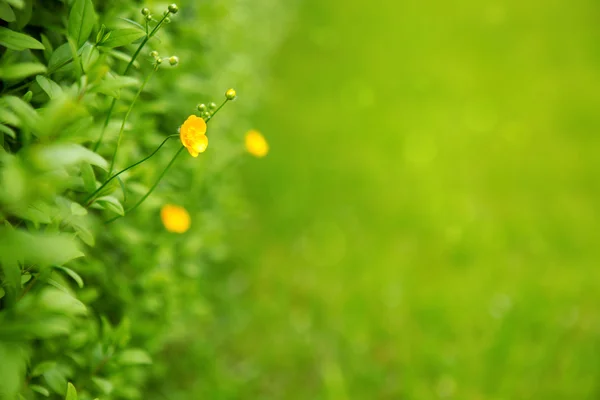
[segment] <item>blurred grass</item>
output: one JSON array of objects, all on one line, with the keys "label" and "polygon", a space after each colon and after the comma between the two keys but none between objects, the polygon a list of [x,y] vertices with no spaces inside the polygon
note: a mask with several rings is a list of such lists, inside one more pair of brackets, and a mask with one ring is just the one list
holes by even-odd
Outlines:
[{"label": "blurred grass", "polygon": [[216,354],[206,356],[210,387],[225,398],[329,398],[598,399],[600,314],[598,310],[599,212],[600,51],[599,4],[593,1],[558,2],[518,1],[489,2],[432,0],[420,2],[303,1],[299,15],[275,59],[265,107],[256,114],[256,126],[269,138],[272,151],[265,160],[247,160],[244,185],[254,204],[254,218],[237,235],[243,245],[236,262],[211,273],[206,282],[220,317],[207,331]]}]

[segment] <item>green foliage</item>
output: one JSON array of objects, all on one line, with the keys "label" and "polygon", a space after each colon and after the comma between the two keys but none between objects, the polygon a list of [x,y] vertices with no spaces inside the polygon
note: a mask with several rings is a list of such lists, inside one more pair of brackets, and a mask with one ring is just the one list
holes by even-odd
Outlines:
[{"label": "green foliage", "polygon": [[[28,399],[157,399],[178,385],[178,371],[169,369],[173,351],[184,347],[210,317],[200,278],[205,269],[226,259],[229,245],[224,237],[233,221],[239,220],[245,207],[238,196],[234,160],[239,157],[246,123],[241,117],[252,103],[238,103],[219,112],[219,117],[210,123],[211,144],[206,153],[193,160],[184,150],[160,183],[155,183],[180,147],[179,140],[168,140],[201,101],[223,101],[225,89],[238,85],[240,94],[260,87],[259,82],[223,62],[230,54],[228,49],[202,51],[206,29],[220,25],[216,17],[199,28],[195,20],[206,13],[219,15],[218,8],[202,7],[202,15],[193,1],[184,2],[168,24],[162,10],[152,10],[162,16],[147,23],[130,2],[81,0],[67,1],[25,0],[0,0],[0,52],[0,400]],[[180,236],[166,231],[160,222],[160,208],[168,202],[186,207],[192,218],[191,230]],[[117,133],[129,108],[115,170],[124,172],[111,178],[108,171],[117,143]],[[213,35],[215,43],[233,42],[242,30],[242,26]],[[181,63],[174,57],[161,65],[148,55],[151,50],[180,55]],[[155,67],[157,71],[142,92],[140,86]],[[233,1],[226,3],[234,13],[244,9]],[[247,67],[259,71],[258,54],[253,62]],[[135,212],[127,212],[144,199]],[[157,188],[146,200],[149,188]],[[189,359],[201,359],[190,352]]]}]

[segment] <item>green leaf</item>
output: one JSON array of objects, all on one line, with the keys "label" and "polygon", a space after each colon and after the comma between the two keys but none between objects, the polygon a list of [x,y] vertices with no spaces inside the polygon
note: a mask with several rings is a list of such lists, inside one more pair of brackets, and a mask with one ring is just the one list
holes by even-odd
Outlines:
[{"label": "green leaf", "polygon": [[49,370],[53,369],[57,366],[55,361],[43,361],[35,366],[32,371],[31,374],[32,377],[36,377],[39,376],[43,374]]},{"label": "green leaf", "polygon": [[110,196],[106,196],[98,198],[95,201],[100,204],[104,205],[106,209],[110,210],[124,217],[125,213],[123,206],[119,201],[119,200],[114,197]]},{"label": "green leaf", "polygon": [[57,71],[68,64],[72,61],[72,54],[71,49],[69,43],[64,43],[53,51],[48,62],[48,69],[50,74]]},{"label": "green leaf", "polygon": [[104,394],[108,394],[107,395],[111,393],[113,389],[113,384],[109,381],[105,379],[97,377],[92,377],[92,380]]},{"label": "green leaf", "polygon": [[4,396],[3,399],[14,399],[19,391],[20,390],[25,373],[27,362],[27,353],[20,345],[13,343],[4,343],[0,340],[0,374],[2,385],[0,385],[1,390],[0,395]]},{"label": "green leaf", "polygon": [[44,56],[47,62],[49,60],[51,55],[53,51],[53,48],[51,43],[47,36],[43,34],[41,34],[41,41],[45,48],[44,51]]},{"label": "green leaf", "polygon": [[78,400],[78,397],[77,392],[74,386],[69,382],[68,384],[66,398],[65,396],[65,400]]},{"label": "green leaf", "polygon": [[106,27],[103,23],[101,26],[101,27],[98,32],[96,36],[96,42],[98,45],[101,41],[106,31]]},{"label": "green leaf", "polygon": [[118,362],[122,365],[136,365],[151,364],[152,360],[145,350],[139,349],[131,348],[133,349],[128,349],[124,351],[120,354],[118,358]]},{"label": "green leaf", "polygon": [[13,64],[5,66],[0,67],[0,79],[7,80],[18,80],[29,76],[38,74],[46,72],[46,68],[43,64],[37,63],[29,62],[27,63]]},{"label": "green leaf", "polygon": [[91,0],[76,0],[69,15],[68,28],[68,34],[75,42],[78,48],[82,46],[88,39],[92,31],[96,21],[96,14]]},{"label": "green leaf", "polygon": [[94,172],[92,166],[86,162],[82,162],[80,168],[81,174],[86,192],[91,193],[96,189],[96,181]]},{"label": "green leaf", "polygon": [[132,25],[137,27],[139,29],[145,34],[145,29],[142,25],[135,21],[127,18],[123,18],[121,17],[120,19],[127,22]]},{"label": "green leaf", "polygon": [[57,368],[53,368],[45,372],[43,376],[50,389],[56,393],[62,395],[65,393],[65,389],[67,385],[67,381],[65,375],[61,370]]},{"label": "green leaf", "polygon": [[48,146],[39,146],[36,150],[32,150],[32,158],[36,163],[38,167],[45,169],[55,169],[60,167],[64,167],[85,162],[99,167],[105,170],[109,167],[106,160],[96,153],[80,145],[74,144],[56,144]]},{"label": "green leaf", "polygon": [[63,271],[68,275],[76,282],[80,289],[84,287],[84,283],[82,278],[74,271],[69,268],[61,266],[56,266],[54,267]]},{"label": "green leaf", "polygon": [[14,130],[9,127],[5,125],[0,124],[0,132],[1,132],[13,138],[14,139],[16,139],[16,134]]},{"label": "green leaf", "polygon": [[21,51],[27,49],[44,49],[44,45],[37,40],[27,35],[13,31],[4,27],[0,27],[0,45],[12,50]]},{"label": "green leaf", "polygon": [[[48,288],[42,292],[39,299],[41,308],[42,307],[47,311],[56,312],[61,314],[76,315],[86,314],[87,310],[84,304],[70,294],[66,288],[61,285],[57,285],[60,287],[54,288]],[[49,283],[54,282],[56,284],[58,283],[52,279],[48,279]]]},{"label": "green leaf", "polygon": [[43,91],[47,93],[51,100],[57,96],[62,95],[63,91],[59,84],[48,78],[39,74],[36,78],[37,83],[39,84]]},{"label": "green leaf", "polygon": [[97,85],[90,89],[90,92],[95,92],[102,93],[109,96],[116,98],[120,98],[120,89],[126,87],[136,86],[140,83],[137,79],[130,77],[122,76],[114,77],[108,74],[107,74],[100,84]]},{"label": "green leaf", "polygon": [[0,19],[1,19],[7,22],[12,22],[16,20],[16,17],[11,7],[7,3],[1,2],[0,3]]},{"label": "green leaf", "polygon": [[22,230],[0,227],[0,234],[1,239],[0,244],[0,263],[4,268],[16,262],[23,261],[42,266],[57,265],[62,265],[73,259],[84,256],[84,255],[79,249],[76,242],[72,236],[58,233],[40,233],[42,232],[30,233]]},{"label": "green leaf", "polygon": [[[4,96],[0,101],[0,109],[2,108],[1,106],[4,105],[11,109],[18,118],[19,122],[14,126],[25,126],[34,130],[39,121],[39,116],[36,111],[30,104],[24,101],[20,98],[13,96]],[[15,125],[9,121],[4,121],[13,125]]]},{"label": "green leaf", "polygon": [[137,29],[127,28],[123,29],[112,30],[109,38],[101,43],[101,46],[109,48],[113,48],[123,46],[131,43],[145,36],[146,34]]},{"label": "green leaf", "polygon": [[84,44],[81,56],[81,62],[83,71],[87,73],[94,65],[99,58],[100,54],[98,49],[94,46],[90,44]]},{"label": "green leaf", "polygon": [[33,391],[42,395],[46,397],[48,397],[50,394],[49,390],[42,386],[33,384],[31,384],[27,386]]},{"label": "green leaf", "polygon": [[24,0],[6,0],[6,2],[10,4],[13,7],[18,9],[22,9],[25,5]]}]

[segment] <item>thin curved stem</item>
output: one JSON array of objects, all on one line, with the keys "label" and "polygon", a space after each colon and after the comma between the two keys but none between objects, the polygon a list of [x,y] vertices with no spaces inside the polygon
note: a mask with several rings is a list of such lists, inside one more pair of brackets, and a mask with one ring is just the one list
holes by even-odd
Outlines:
[{"label": "thin curved stem", "polygon": [[132,110],[136,102],[144,88],[156,70],[155,67],[146,78],[140,87],[133,99],[125,115],[121,125],[117,141],[112,157],[108,173],[109,177],[112,173],[115,164],[118,151],[121,143],[125,125]]},{"label": "thin curved stem", "polygon": [[229,100],[230,99],[225,99],[221,105],[216,109],[206,121],[208,123],[217,113]]},{"label": "thin curved stem", "polygon": [[[134,63],[137,57],[143,48],[150,38],[154,36],[165,20],[170,14],[170,12],[167,12],[150,33],[146,35],[134,53],[130,61],[126,67],[122,75],[126,75],[129,71],[131,67]],[[105,131],[107,127],[113,112],[117,99],[113,98],[101,131],[100,136],[98,140],[95,144],[93,150],[95,152],[97,151],[104,137]]]},{"label": "thin curved stem", "polygon": [[161,144],[148,156],[141,160],[131,165],[115,174],[108,179],[97,189],[91,194],[88,197],[85,202],[88,207],[93,201],[98,193],[109,183],[116,178],[121,174],[134,167],[144,162],[154,156],[162,147],[168,140],[172,138],[179,137],[178,133],[165,138]]},{"label": "thin curved stem", "polygon": [[[138,207],[142,203],[143,203],[146,199],[155,189],[158,185],[161,180],[173,164],[177,158],[181,153],[185,147],[181,146],[175,154],[169,163],[162,172],[154,184],[149,190],[139,201],[126,211],[125,215],[127,215]],[[104,222],[107,224],[110,223],[119,218],[123,216],[118,215]]]}]

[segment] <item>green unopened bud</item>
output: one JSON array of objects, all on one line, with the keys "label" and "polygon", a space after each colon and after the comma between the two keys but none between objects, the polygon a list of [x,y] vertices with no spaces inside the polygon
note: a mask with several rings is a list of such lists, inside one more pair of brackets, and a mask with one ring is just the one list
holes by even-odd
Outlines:
[{"label": "green unopened bud", "polygon": [[169,23],[171,22],[171,19],[167,17],[165,17],[164,22],[168,24]]},{"label": "green unopened bud", "polygon": [[206,111],[207,109],[206,105],[204,104],[200,104],[197,106],[197,110],[202,113]]},{"label": "green unopened bud", "polygon": [[208,108],[209,106],[209,110],[213,111],[217,109],[217,107],[218,107],[216,103],[212,102],[210,102]]},{"label": "green unopened bud", "polygon": [[169,62],[171,66],[174,66],[178,64],[179,62],[179,60],[177,56],[173,56],[169,58]]},{"label": "green unopened bud", "polygon": [[178,6],[175,4],[170,4],[168,7],[168,11],[173,14],[176,14],[178,11]]},{"label": "green unopened bud", "polygon": [[211,113],[207,111],[206,111],[202,113],[202,118],[206,120],[210,118],[211,117]]},{"label": "green unopened bud", "polygon": [[150,54],[151,57],[156,58],[158,57],[158,52],[154,50],[155,51],[151,51]]},{"label": "green unopened bud", "polygon": [[232,88],[228,90],[227,90],[225,94],[225,96],[228,100],[232,100],[236,98],[236,91]]},{"label": "green unopened bud", "polygon": [[141,11],[142,15],[146,16],[150,14],[150,10],[146,7],[144,7]]},{"label": "green unopened bud", "polygon": [[163,61],[163,59],[159,57],[158,58],[157,57],[155,61],[156,63],[157,64],[161,64]]},{"label": "green unopened bud", "polygon": [[148,14],[149,15],[146,15],[145,19],[148,21],[152,21],[152,17],[153,19],[152,15]]}]

